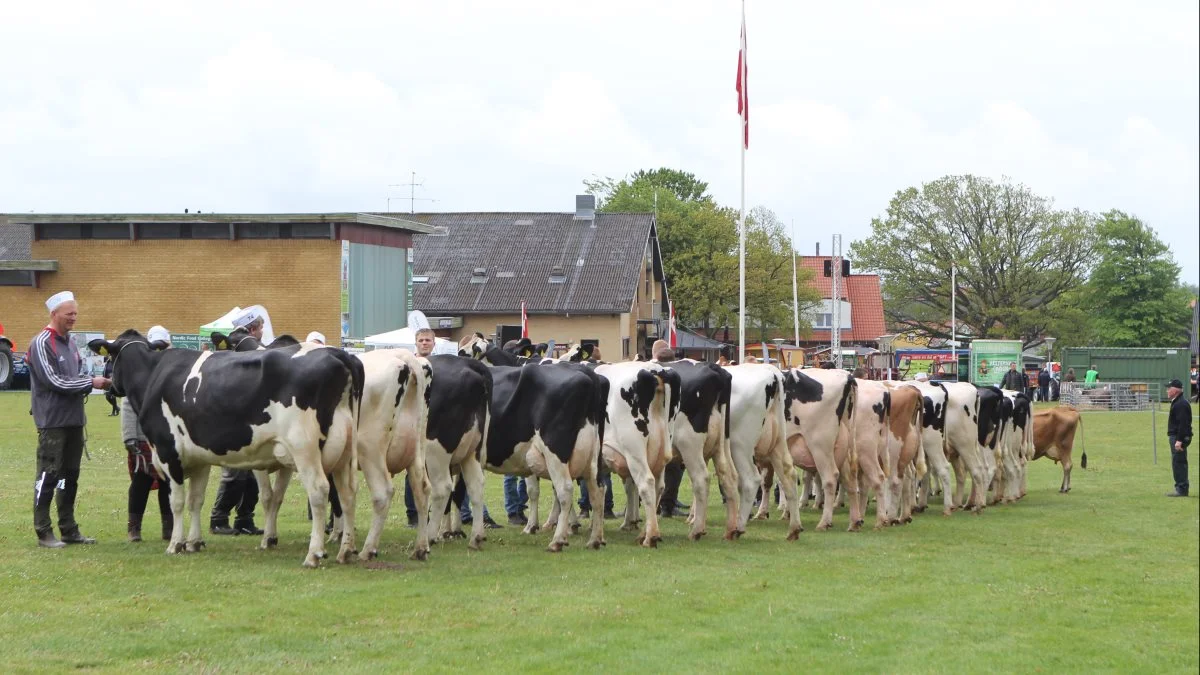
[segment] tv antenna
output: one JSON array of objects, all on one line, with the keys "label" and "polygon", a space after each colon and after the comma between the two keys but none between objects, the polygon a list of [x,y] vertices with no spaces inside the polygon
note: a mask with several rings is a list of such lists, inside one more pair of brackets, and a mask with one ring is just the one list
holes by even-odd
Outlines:
[{"label": "tv antenna", "polygon": [[417,183],[414,170],[411,174],[410,183],[404,184],[389,184],[388,187],[410,187],[410,197],[393,197],[389,196],[387,199],[387,210],[391,212],[390,203],[394,200],[406,200],[410,201],[410,213],[415,213],[415,201],[423,201],[436,202],[439,200],[428,198],[419,198],[415,197],[415,188],[419,186],[423,186],[423,182]]}]

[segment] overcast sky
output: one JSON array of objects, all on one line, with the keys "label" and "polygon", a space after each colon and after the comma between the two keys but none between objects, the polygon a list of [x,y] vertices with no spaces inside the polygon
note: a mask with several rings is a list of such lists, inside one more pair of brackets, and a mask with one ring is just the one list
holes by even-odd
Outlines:
[{"label": "overcast sky", "polygon": [[[661,166],[687,169],[709,183],[719,201],[735,207],[739,199],[738,119],[735,92],[740,3],[735,2],[7,3],[0,9],[0,212],[229,212],[385,211],[389,197],[408,197],[411,171],[420,186],[418,211],[571,211],[583,179]],[[1188,281],[1198,280],[1200,121],[1197,2],[747,2],[752,144],[745,160],[747,206],[767,205],[787,223],[795,219],[798,248],[810,254],[817,240],[827,253],[832,232],[858,240],[896,191],[951,173],[1008,176],[1061,205],[1098,211],[1114,208],[1136,213],[1171,245]],[[394,198],[389,207],[401,212],[410,202]]]}]

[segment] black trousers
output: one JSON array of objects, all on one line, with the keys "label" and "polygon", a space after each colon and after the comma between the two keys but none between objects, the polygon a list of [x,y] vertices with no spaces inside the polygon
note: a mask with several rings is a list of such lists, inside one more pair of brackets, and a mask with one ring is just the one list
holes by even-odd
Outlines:
[{"label": "black trousers", "polygon": [[38,429],[37,472],[35,476],[34,525],[36,531],[45,532],[52,529],[50,506],[53,501],[57,507],[59,531],[65,535],[78,532],[79,528],[74,516],[74,510],[83,451],[83,426]]},{"label": "black trousers", "polygon": [[[128,493],[128,510],[130,519],[140,521],[144,514],[148,500],[155,478],[147,473],[138,471],[131,474],[131,481]],[[161,519],[165,529],[173,523],[173,515],[170,503],[171,485],[169,480],[159,480],[158,501]]]},{"label": "black trousers", "polygon": [[258,502],[258,484],[251,470],[233,469],[222,466],[222,473],[211,515],[211,521],[217,525],[227,524],[231,512],[236,508],[238,524],[252,522],[255,508]]},{"label": "black trousers", "polygon": [[1184,446],[1182,451],[1175,451],[1175,437],[1169,435],[1169,448],[1171,451],[1173,476],[1176,491],[1181,494],[1189,494],[1187,451],[1187,446]]}]

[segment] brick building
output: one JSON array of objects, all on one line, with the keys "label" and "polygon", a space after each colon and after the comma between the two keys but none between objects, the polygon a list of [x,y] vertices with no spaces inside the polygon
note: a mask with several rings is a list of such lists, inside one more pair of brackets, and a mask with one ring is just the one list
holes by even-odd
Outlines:
[{"label": "brick building", "polygon": [[[360,269],[361,288],[405,286],[407,270],[404,266],[413,234],[433,231],[427,226],[389,215],[354,213],[300,214],[0,214],[0,321],[21,348],[46,324],[45,298],[60,290],[73,290],[79,302],[81,319],[76,329],[114,336],[131,327],[145,332],[151,324],[161,324],[176,334],[194,333],[235,306],[262,305],[269,311],[276,334],[289,333],[302,338],[311,330],[321,331],[332,341],[341,335],[342,242],[350,242],[350,248],[385,263]],[[378,320],[389,323],[406,312],[401,292],[382,313]],[[364,314],[374,309],[351,298]]]},{"label": "brick building", "polygon": [[838,299],[832,298],[832,279],[824,276],[825,261],[831,261],[831,256],[799,256],[800,267],[814,271],[812,284],[822,298],[809,315],[813,332],[800,344],[805,347],[827,346],[831,343],[832,312],[840,311],[841,344],[847,347],[854,346],[877,347],[879,337],[887,333],[884,315],[880,279],[877,274],[851,274],[843,279]]}]

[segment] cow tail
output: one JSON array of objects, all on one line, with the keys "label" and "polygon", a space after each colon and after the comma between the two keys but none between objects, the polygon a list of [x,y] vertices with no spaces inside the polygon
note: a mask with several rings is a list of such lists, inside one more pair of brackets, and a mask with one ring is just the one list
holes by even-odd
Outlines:
[{"label": "cow tail", "polygon": [[[890,459],[892,450],[891,445],[891,435],[889,432],[891,412],[891,393],[885,390],[884,393],[884,416],[880,423],[881,428],[880,432],[884,441],[884,452],[885,456],[882,459],[882,470],[885,478],[891,478],[891,463]],[[899,454],[899,447],[895,450]]]},{"label": "cow tail", "polygon": [[[857,382],[851,376],[848,380],[848,391],[847,402],[844,417],[840,422],[842,428],[848,435],[848,458],[850,477],[853,482],[857,480],[859,469],[855,434],[853,427],[854,412],[857,404]],[[832,497],[827,495],[827,499]]]},{"label": "cow tail", "polygon": [[1086,470],[1087,468],[1087,464],[1086,445],[1084,440],[1083,425],[1083,417],[1081,413],[1078,417],[1079,423],[1079,434],[1081,445],[1080,467]]},{"label": "cow tail", "polygon": [[912,419],[912,423],[918,434],[918,448],[915,459],[915,467],[918,480],[923,479],[928,472],[923,445],[923,440],[921,436],[924,428],[924,396],[918,398],[914,413]]}]

